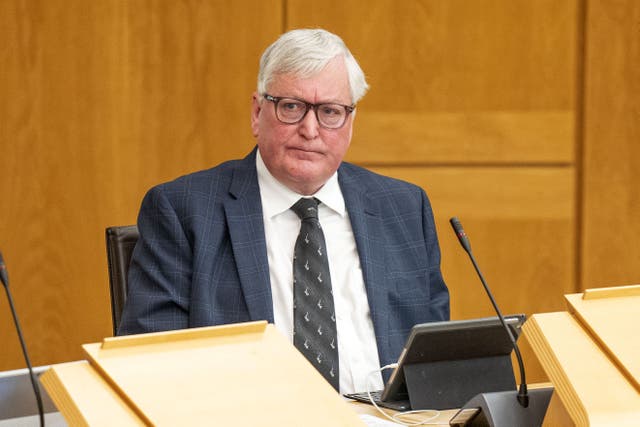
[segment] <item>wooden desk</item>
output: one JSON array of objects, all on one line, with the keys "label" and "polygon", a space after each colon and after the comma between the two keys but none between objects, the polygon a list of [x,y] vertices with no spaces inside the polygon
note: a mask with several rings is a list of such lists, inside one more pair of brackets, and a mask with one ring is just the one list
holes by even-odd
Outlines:
[{"label": "wooden desk", "polygon": [[[383,419],[387,419],[372,405],[364,403],[352,401],[347,401],[347,403],[353,410],[359,414],[366,414]],[[449,420],[459,411],[456,409],[452,409],[450,410],[441,410],[436,418],[432,419],[427,425],[449,425]],[[425,419],[425,415],[416,415],[412,414],[403,417],[403,420],[407,422],[416,422]],[[390,415],[397,413],[395,411],[384,408],[381,409]]]},{"label": "wooden desk", "polygon": [[72,425],[110,426],[165,425],[201,425],[213,423],[224,425],[274,427],[299,424],[302,419],[308,427],[352,427],[365,425],[335,391],[275,327],[264,322],[247,323],[188,329],[104,339],[102,343],[84,344],[87,361],[55,365],[43,375],[41,381],[60,410]]},{"label": "wooden desk", "polygon": [[523,332],[555,387],[556,392],[548,410],[549,415],[564,411],[565,421],[561,424],[544,424],[568,426],[640,426],[640,342],[636,337],[637,322],[640,318],[640,285],[586,290],[583,294],[566,295],[569,310],[565,312],[534,314],[524,325]]},{"label": "wooden desk", "polygon": [[[89,360],[55,365],[40,378],[52,399],[71,425],[111,426],[174,425],[186,422],[196,424],[215,422],[221,425],[267,426],[302,425],[310,427],[344,427],[365,426],[357,414],[367,414],[384,419],[374,406],[342,400],[316,370],[267,322],[256,322],[106,339],[101,343],[83,345]],[[440,411],[432,422],[446,425],[457,410]],[[425,415],[412,415],[413,420],[425,420]]]},{"label": "wooden desk", "polygon": [[[111,426],[115,425],[122,426],[142,426],[146,425],[87,361],[78,361],[54,365],[40,379],[52,399],[64,414],[67,421],[71,426]],[[61,389],[58,382],[69,385],[65,389]]]},{"label": "wooden desk", "polygon": [[[68,408],[79,408],[66,413],[68,423],[72,426],[77,426],[89,425],[94,427],[119,425],[123,427],[130,426],[145,426],[144,421],[140,419],[87,361],[77,361],[53,366],[51,372],[42,380],[45,384],[49,383],[48,390],[58,388],[50,386],[56,379],[68,384],[67,393],[55,393],[51,396],[55,402],[59,402]],[[384,419],[386,418],[378,412],[374,406],[345,399],[345,404],[358,414],[366,414]],[[457,410],[440,411],[439,416],[430,422],[446,425]],[[421,419],[419,415],[406,416],[406,421],[415,421]],[[244,414],[230,414],[236,421]],[[391,415],[396,411],[383,409]],[[75,401],[77,405],[70,405],[71,400]],[[229,426],[236,423],[231,419]],[[226,425],[224,421],[220,421],[220,425]]]}]

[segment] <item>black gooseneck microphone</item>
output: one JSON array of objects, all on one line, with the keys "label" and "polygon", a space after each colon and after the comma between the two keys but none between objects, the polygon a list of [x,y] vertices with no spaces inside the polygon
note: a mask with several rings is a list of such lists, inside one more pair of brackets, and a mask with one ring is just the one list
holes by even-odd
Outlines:
[{"label": "black gooseneck microphone", "polygon": [[523,408],[527,408],[529,404],[529,397],[526,380],[524,366],[518,345],[510,329],[506,324],[503,316],[481,272],[473,254],[469,240],[460,222],[457,217],[451,217],[450,222],[462,246],[469,256],[499,319],[506,331],[513,346],[519,367],[520,379],[520,384],[517,396],[517,400]]},{"label": "black gooseneck microphone", "polygon": [[5,263],[0,251],[0,280],[3,284],[6,292],[15,325],[29,373],[31,382],[33,388],[37,403],[40,422],[40,426],[44,427],[45,423],[44,418],[44,412],[42,400],[40,392],[34,372],[32,367],[18,319],[9,286],[9,282],[8,275]]}]

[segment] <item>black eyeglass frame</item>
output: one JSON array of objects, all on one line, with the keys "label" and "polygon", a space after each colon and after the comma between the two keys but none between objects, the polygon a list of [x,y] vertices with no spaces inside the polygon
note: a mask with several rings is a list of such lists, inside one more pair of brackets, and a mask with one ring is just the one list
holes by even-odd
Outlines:
[{"label": "black eyeglass frame", "polygon": [[[314,104],[298,98],[292,97],[276,97],[265,93],[262,95],[264,99],[273,103],[276,117],[281,123],[288,124],[296,124],[301,122],[306,116],[309,110],[313,110],[317,121],[320,126],[326,129],[334,130],[342,128],[345,124],[349,116],[355,109],[355,105],[346,105],[335,103],[324,103]],[[328,127],[322,124],[318,115],[318,108],[324,105],[340,106],[344,108],[346,112],[344,119],[341,125],[336,127]],[[278,105],[281,100],[293,100],[305,104],[305,111],[299,120],[292,122],[285,122],[279,117],[278,110]]]}]

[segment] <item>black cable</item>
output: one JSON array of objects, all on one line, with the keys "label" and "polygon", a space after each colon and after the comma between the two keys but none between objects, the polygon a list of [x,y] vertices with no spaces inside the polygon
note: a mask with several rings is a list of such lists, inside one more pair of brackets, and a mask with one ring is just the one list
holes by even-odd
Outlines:
[{"label": "black cable", "polygon": [[9,303],[10,308],[23,353],[28,369],[31,382],[36,398],[40,422],[41,427],[45,426],[43,405],[40,391],[38,386],[36,377],[33,370],[27,350],[23,335],[20,327],[12,296],[9,287],[9,282],[6,268],[1,252],[0,255],[0,279],[4,286]]}]

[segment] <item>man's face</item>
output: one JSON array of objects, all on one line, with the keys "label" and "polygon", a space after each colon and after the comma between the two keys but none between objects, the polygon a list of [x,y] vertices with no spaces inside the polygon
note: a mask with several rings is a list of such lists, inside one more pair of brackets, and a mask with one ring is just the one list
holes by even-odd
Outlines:
[{"label": "man's face", "polygon": [[[253,97],[251,126],[264,162],[271,174],[283,184],[297,193],[305,195],[312,194],[319,190],[339,166],[349,146],[352,133],[353,114],[349,115],[344,126],[338,129],[326,129],[320,126],[313,111],[309,110],[303,120],[294,124],[281,123],[276,116],[274,103],[265,100],[256,93]],[[352,104],[346,68],[343,57],[339,56],[329,62],[325,68],[316,75],[306,78],[300,78],[290,74],[277,75],[267,89],[267,93],[275,97],[286,97],[297,98],[313,104],[324,103],[334,103],[348,105]]]}]

